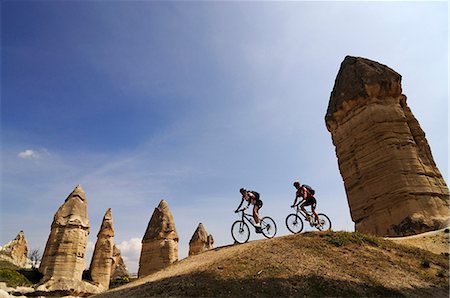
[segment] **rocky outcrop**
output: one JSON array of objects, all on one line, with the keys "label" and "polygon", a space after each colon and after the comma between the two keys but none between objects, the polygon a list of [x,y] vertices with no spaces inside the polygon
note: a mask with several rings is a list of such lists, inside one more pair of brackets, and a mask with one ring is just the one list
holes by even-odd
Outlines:
[{"label": "rocky outcrop", "polygon": [[357,231],[384,236],[409,235],[442,228],[446,226],[450,217],[449,210],[449,190],[433,159],[425,134],[407,104],[406,97],[402,92],[400,75],[385,65],[366,59],[347,56],[342,63],[334,85],[325,119],[327,127],[331,134],[336,150],[340,172],[343,178],[352,217]]},{"label": "rocky outcrop", "polygon": [[92,280],[96,283],[102,285],[105,289],[109,288],[113,259],[114,233],[112,214],[111,208],[109,208],[104,215],[100,230],[97,236],[97,242],[96,242],[90,267],[90,272]]},{"label": "rocky outcrop", "polygon": [[59,208],[54,217],[51,227],[50,235],[47,242],[39,269],[43,276],[41,283],[36,289],[37,294],[45,296],[55,293],[78,296],[82,296],[88,293],[99,293],[102,289],[81,280],[85,264],[85,254],[88,236],[90,227],[87,212],[87,203],[86,196],[80,185],[78,185]]},{"label": "rocky outcrop", "polygon": [[168,266],[178,260],[178,238],[173,217],[168,205],[166,201],[162,200],[154,211],[149,223],[142,241],[142,246],[139,264],[138,276],[141,277],[158,271]]},{"label": "rocky outcrop", "polygon": [[212,235],[208,234],[202,223],[199,223],[199,224],[191,239],[189,243],[189,255],[193,255],[196,254],[212,249],[213,247],[214,240]]},{"label": "rocky outcrop", "polygon": [[111,280],[130,276],[126,265],[124,262],[123,258],[122,258],[120,249],[115,245],[113,247],[113,254],[111,270]]},{"label": "rocky outcrop", "polygon": [[28,249],[27,242],[24,235],[23,231],[20,231],[18,235],[11,241],[3,246],[0,247],[0,260],[8,262],[20,268],[25,268],[28,264],[28,259],[27,257],[28,253]]}]

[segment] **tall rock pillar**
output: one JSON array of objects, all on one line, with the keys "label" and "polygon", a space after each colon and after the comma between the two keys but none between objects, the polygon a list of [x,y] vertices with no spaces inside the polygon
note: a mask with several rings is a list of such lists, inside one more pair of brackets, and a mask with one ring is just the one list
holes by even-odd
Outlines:
[{"label": "tall rock pillar", "polygon": [[114,233],[112,214],[111,208],[109,208],[104,215],[100,230],[97,236],[97,241],[95,245],[94,251],[90,266],[90,273],[93,281],[101,285],[106,289],[110,288],[109,287],[110,279],[111,275],[113,259]]},{"label": "tall rock pillar", "polygon": [[175,226],[173,216],[166,201],[162,200],[154,211],[151,218],[142,241],[142,247],[139,264],[138,276],[141,277],[158,271],[168,266],[178,260],[178,237]]},{"label": "tall rock pillar", "polygon": [[84,259],[89,231],[90,227],[87,212],[87,204],[86,195],[79,184],[67,198],[62,206],[60,206],[54,217],[51,227],[51,231],[45,248],[39,271],[44,275],[43,280],[47,280],[52,278],[77,280],[81,281],[85,263]]},{"label": "tall rock pillar", "polygon": [[341,64],[330,99],[325,121],[335,146],[340,171],[343,178],[352,219],[355,223],[355,229],[361,232],[384,236],[409,235],[442,228],[448,224],[450,216],[449,210],[449,190],[433,159],[425,134],[407,104],[406,96],[402,94],[401,83],[401,76],[389,67],[367,59],[347,56]]}]

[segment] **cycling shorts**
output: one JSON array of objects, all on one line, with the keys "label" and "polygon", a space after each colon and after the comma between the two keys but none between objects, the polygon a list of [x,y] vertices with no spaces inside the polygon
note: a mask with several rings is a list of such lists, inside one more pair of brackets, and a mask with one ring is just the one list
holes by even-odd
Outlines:
[{"label": "cycling shorts", "polygon": [[259,208],[259,209],[262,208],[263,204],[262,200],[257,200],[255,204],[253,204]]},{"label": "cycling shorts", "polygon": [[315,198],[309,198],[301,205],[306,206],[312,206],[310,207],[315,209],[317,204],[317,202]]}]

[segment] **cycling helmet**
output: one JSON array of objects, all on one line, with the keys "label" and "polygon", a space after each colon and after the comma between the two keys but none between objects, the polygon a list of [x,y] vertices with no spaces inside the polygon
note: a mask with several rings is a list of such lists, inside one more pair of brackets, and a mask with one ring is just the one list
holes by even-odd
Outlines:
[{"label": "cycling helmet", "polygon": [[294,187],[299,187],[300,186],[300,182],[299,181],[295,181],[293,184]]},{"label": "cycling helmet", "polygon": [[239,191],[241,192],[239,193],[243,193],[247,191],[245,188],[241,188]]}]

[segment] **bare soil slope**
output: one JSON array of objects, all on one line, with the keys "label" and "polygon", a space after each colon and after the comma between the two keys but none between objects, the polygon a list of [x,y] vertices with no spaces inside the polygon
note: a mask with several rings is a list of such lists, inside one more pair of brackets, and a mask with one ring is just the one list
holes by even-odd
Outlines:
[{"label": "bare soil slope", "polygon": [[449,297],[448,276],[449,265],[447,256],[415,248],[397,244],[391,241],[358,233],[338,232],[323,232],[321,233],[307,233],[251,242],[246,244],[223,247],[184,259],[163,270],[121,287],[111,290],[95,297],[142,297],[165,296],[269,296],[308,296],[385,297],[389,296],[426,297]]},{"label": "bare soil slope", "polygon": [[416,235],[405,237],[389,238],[385,238],[398,243],[419,248],[430,251],[437,254],[450,254],[450,228],[446,228],[440,230],[428,232]]}]

